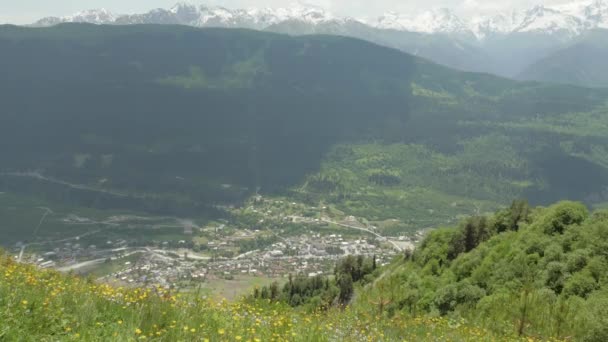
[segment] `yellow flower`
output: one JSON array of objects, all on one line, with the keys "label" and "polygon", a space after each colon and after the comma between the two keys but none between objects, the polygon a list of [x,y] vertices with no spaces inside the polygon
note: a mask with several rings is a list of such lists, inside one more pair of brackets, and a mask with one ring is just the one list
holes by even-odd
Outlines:
[{"label": "yellow flower", "polygon": [[225,330],[223,329],[219,329],[218,332],[219,335],[223,335],[225,332]]},{"label": "yellow flower", "polygon": [[22,305],[24,305],[24,306],[28,304],[28,301],[26,300],[22,300]]},{"label": "yellow flower", "polygon": [[135,330],[135,334],[138,335],[142,334],[142,330],[138,328]]},{"label": "yellow flower", "polygon": [[242,339],[242,337],[240,336],[236,336],[236,340],[239,341],[243,340]]},{"label": "yellow flower", "polygon": [[190,330],[191,333],[195,333],[196,331],[197,330],[193,328],[191,329]]},{"label": "yellow flower", "polygon": [[121,321],[120,319],[117,323],[120,325],[124,324],[123,323],[122,319]]}]

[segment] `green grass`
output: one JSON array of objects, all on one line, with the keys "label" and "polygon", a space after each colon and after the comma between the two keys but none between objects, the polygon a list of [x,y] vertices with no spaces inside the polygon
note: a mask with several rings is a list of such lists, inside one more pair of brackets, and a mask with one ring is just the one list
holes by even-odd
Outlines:
[{"label": "green grass", "polygon": [[[100,228],[97,226],[69,225],[62,221],[68,214],[75,212],[60,204],[52,204],[45,201],[30,197],[16,195],[9,193],[4,193],[0,195],[0,221],[4,224],[0,231],[3,237],[0,243],[5,246],[9,246],[20,241],[39,241],[57,239],[79,235]],[[100,212],[84,208],[80,208],[77,214],[96,220],[101,218]],[[43,218],[47,208],[53,211]]]},{"label": "green grass", "polygon": [[242,276],[236,275],[233,280],[219,279],[215,279],[207,280],[201,285],[200,289],[212,299],[217,300],[227,299],[233,301],[250,294],[253,288],[267,286],[278,279],[275,279],[266,277],[248,276]]},{"label": "green grass", "polygon": [[254,302],[240,301],[231,302],[197,299],[191,295],[183,296],[165,292],[158,289],[150,290],[117,288],[88,282],[84,279],[61,275],[52,271],[42,271],[30,266],[17,264],[9,258],[0,257],[0,339],[8,341],[133,341],[138,340],[171,341],[390,341],[400,340],[415,341],[432,339],[436,341],[517,341],[511,336],[498,336],[460,320],[426,317],[409,318],[404,316],[396,316],[390,319],[377,316],[373,309],[335,308],[325,312],[308,313],[279,304],[273,304],[263,301]]},{"label": "green grass", "polygon": [[[346,145],[337,146],[329,153],[318,174],[312,175],[299,191],[303,197],[311,196],[333,204],[343,212],[373,220],[400,219],[411,231],[453,222],[463,215],[493,211],[505,203],[522,195],[526,189],[534,184],[524,161],[513,149],[509,148],[510,140],[503,136],[485,136],[462,143],[462,151],[455,155],[445,154],[421,145],[392,144],[388,145],[374,144]],[[399,184],[384,185],[373,182],[369,176],[380,171],[389,172],[399,177]],[[496,146],[502,146],[502,154],[487,153]],[[332,183],[334,190],[320,183],[319,179]]]}]

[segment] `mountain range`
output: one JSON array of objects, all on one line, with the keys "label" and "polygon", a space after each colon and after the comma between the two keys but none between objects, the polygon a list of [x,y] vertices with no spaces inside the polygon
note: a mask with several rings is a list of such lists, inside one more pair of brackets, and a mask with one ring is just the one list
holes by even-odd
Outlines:
[{"label": "mountain range", "polygon": [[[608,89],[512,80],[489,74],[459,71],[398,50],[352,37],[309,33],[346,30],[390,44],[432,45],[426,52],[445,53],[467,39],[472,57],[491,58],[490,50],[468,38],[376,28],[353,20],[322,21],[312,10],[301,19],[279,20],[262,30],[153,24],[113,25],[124,19],[106,12],[89,15],[91,20],[106,17],[113,24],[60,23],[40,28],[0,25],[0,237],[0,244],[12,249],[0,252],[0,337],[2,341],[77,340],[93,341],[151,339],[172,341],[225,340],[359,341],[370,340],[536,341],[540,340],[602,342],[608,338]],[[601,83],[607,36],[599,28],[580,33],[569,45],[543,57],[540,48],[550,49],[567,34],[514,32],[501,41],[487,36],[475,40],[509,53],[516,49],[535,52],[538,61],[524,69],[521,77],[548,78],[555,82]],[[233,303],[212,299],[212,286],[233,291],[237,282],[251,284],[252,274],[260,285],[272,274],[288,274]],[[349,254],[365,247],[374,257],[349,255],[321,273],[300,272],[315,249],[331,246],[313,257],[326,265],[333,249]],[[413,251],[406,234],[426,235]],[[61,262],[69,276],[41,268]],[[389,243],[402,251],[376,257]],[[546,208],[536,206],[566,198],[585,202],[561,202]],[[95,265],[86,279],[73,275]],[[577,72],[564,68],[565,60],[578,67]],[[198,11],[179,14],[193,19]],[[502,207],[494,216],[483,213]],[[375,237],[358,237],[363,230]],[[295,268],[284,268],[287,259]]]},{"label": "mountain range", "polygon": [[263,30],[279,24],[291,21],[314,25],[325,25],[330,24],[343,25],[354,21],[374,28],[434,34],[438,33],[470,35],[481,41],[497,34],[507,34],[527,32],[548,33],[563,33],[574,36],[589,30],[600,28],[608,28],[608,3],[604,0],[596,0],[592,2],[581,2],[553,7],[538,5],[528,10],[495,15],[466,18],[459,17],[450,9],[442,8],[425,11],[413,16],[391,11],[375,19],[339,17],[321,8],[313,7],[294,6],[285,8],[266,8],[230,9],[222,7],[198,6],[187,3],[179,3],[169,9],[155,9],[143,14],[120,15],[101,9],[88,10],[64,17],[46,17],[34,24],[38,26],[46,26],[64,22],[82,22],[98,24],[142,24],[146,23],[165,24],[178,24],[201,27],[236,27]]},{"label": "mountain range", "polygon": [[546,203],[566,197],[597,205],[608,201],[608,154],[606,136],[606,90],[515,81],[485,74],[456,71],[397,50],[350,37],[322,35],[293,36],[253,30],[193,27],[176,25],[120,25],[62,24],[47,28],[0,26],[0,48],[3,52],[0,115],[0,192],[16,192],[89,206],[139,210],[161,214],[190,216],[212,206],[236,203],[254,193],[280,193],[309,203],[333,203],[345,212],[375,220],[399,219],[413,227],[429,225],[429,210],[439,213],[430,218],[438,224],[474,210],[491,210],[516,198],[528,198],[535,203]]},{"label": "mountain range", "polygon": [[[425,58],[450,67],[467,71],[485,72],[511,78],[568,83],[586,86],[608,86],[608,78],[598,77],[591,81],[584,77],[574,77],[580,74],[580,64],[594,58],[592,54],[580,53],[576,64],[570,59],[561,56],[568,50],[579,45],[583,41],[605,35],[608,27],[608,0],[595,0],[591,2],[579,2],[554,7],[538,6],[524,11],[469,18],[462,18],[449,9],[435,9],[413,16],[391,12],[374,19],[341,17],[320,8],[299,6],[283,8],[264,8],[234,9],[179,3],[169,9],[155,9],[143,14],[115,14],[104,9],[88,10],[70,16],[42,18],[32,26],[48,26],[69,22],[121,25],[140,24],[175,24],[199,27],[244,28],[296,35],[315,34],[343,35],[367,40]],[[559,75],[529,69],[546,58],[552,59],[553,71],[560,71]]]}]

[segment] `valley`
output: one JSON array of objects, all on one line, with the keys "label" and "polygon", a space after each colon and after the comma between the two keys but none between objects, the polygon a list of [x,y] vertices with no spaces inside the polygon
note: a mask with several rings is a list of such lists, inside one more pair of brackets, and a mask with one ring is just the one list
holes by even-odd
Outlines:
[{"label": "valley", "polygon": [[[18,259],[129,286],[157,285],[190,291],[205,284],[254,279],[283,279],[290,274],[331,274],[335,262],[343,255],[374,255],[383,263],[413,247],[429,230],[457,223],[468,216],[495,212],[517,198],[528,198],[536,206],[569,197],[599,207],[608,201],[608,152],[605,148],[608,106],[606,90],[517,82],[488,75],[457,72],[400,52],[349,38],[321,36],[294,37],[262,32],[165,26],[101,26],[66,24],[48,28],[1,27],[0,36],[13,66],[0,66],[13,82],[1,84],[6,93],[4,124],[0,126],[0,173],[2,242]],[[35,88],[19,80],[33,71],[42,80]],[[82,54],[91,56],[96,67],[83,65]],[[21,57],[29,48],[38,51],[29,60]],[[163,62],[168,54],[177,61],[170,66]],[[207,54],[209,45],[219,47],[214,55]],[[179,47],[180,52],[164,49],[163,45]],[[141,50],[124,49],[126,41]],[[23,103],[25,89],[33,96]],[[157,42],[149,46],[143,36]],[[60,44],[39,43],[59,39]],[[97,73],[100,64],[107,72]]]},{"label": "valley", "polygon": [[[608,89],[556,83],[523,82],[483,73],[458,71],[390,47],[340,35],[286,35],[281,21],[267,31],[174,25],[177,12],[152,11],[165,25],[146,24],[146,16],[124,18],[138,21],[134,25],[62,23],[48,27],[0,26],[0,95],[0,340],[115,341],[426,341],[563,341],[604,342],[608,337],[607,267],[608,215]],[[561,19],[563,12],[536,7],[534,18]],[[314,24],[324,23],[315,11],[303,13]],[[106,12],[93,20],[119,20]],[[435,43],[437,37],[424,36],[423,43]]]},{"label": "valley", "polygon": [[[41,216],[40,223],[31,235],[25,234],[10,249],[17,261],[35,264],[42,268],[55,268],[62,272],[80,274],[93,277],[99,281],[132,287],[161,286],[178,291],[188,291],[209,288],[209,296],[226,295],[231,298],[248,293],[252,286],[238,284],[254,279],[264,282],[285,279],[290,274],[324,275],[332,273],[335,262],[346,255],[360,255],[375,256],[379,263],[387,263],[397,254],[407,248],[411,250],[422,235],[416,234],[387,237],[380,235],[377,227],[362,223],[353,217],[345,217],[326,207],[310,207],[293,202],[288,203],[283,200],[257,197],[246,207],[232,209],[232,219],[196,224],[205,221],[135,214],[95,212],[96,216],[86,217],[92,212],[77,208],[56,208],[28,207],[27,199],[4,193],[0,199],[5,214],[19,212],[30,217]],[[241,290],[230,293],[220,284],[232,284]],[[26,229],[29,221],[13,223]],[[10,247],[4,239],[4,247]]]}]

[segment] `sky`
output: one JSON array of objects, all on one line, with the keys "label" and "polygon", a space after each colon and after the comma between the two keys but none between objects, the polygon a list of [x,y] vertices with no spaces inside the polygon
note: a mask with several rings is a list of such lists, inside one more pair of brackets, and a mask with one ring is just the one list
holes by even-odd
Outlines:
[{"label": "sky", "polygon": [[[573,1],[561,0],[420,0],[301,0],[297,1],[283,0],[188,0],[189,3],[198,4],[217,5],[229,8],[260,7],[266,6],[273,7],[284,7],[292,3],[310,4],[324,8],[338,15],[362,18],[376,17],[386,12],[394,11],[405,13],[416,13],[428,9],[445,7],[453,9],[460,15],[466,16],[478,14],[489,14],[504,10],[528,8],[538,4],[551,5],[567,3]],[[0,23],[28,24],[47,16],[63,16],[87,9],[104,8],[118,14],[133,13],[142,13],[154,8],[170,8],[179,0],[14,0],[0,0]]]}]

